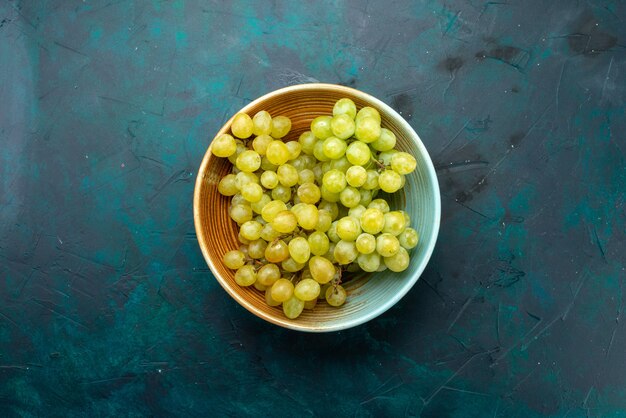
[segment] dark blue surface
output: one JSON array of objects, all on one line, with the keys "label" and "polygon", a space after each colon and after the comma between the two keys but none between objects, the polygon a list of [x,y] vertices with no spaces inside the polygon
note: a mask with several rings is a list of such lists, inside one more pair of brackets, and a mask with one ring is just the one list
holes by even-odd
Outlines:
[{"label": "dark blue surface", "polygon": [[[626,241],[625,4],[617,1],[455,1],[350,2],[52,1],[1,2],[0,16],[0,416],[160,416],[449,416],[626,416],[626,332],[623,319]],[[412,124],[431,153],[441,183],[443,212],[440,238],[430,265],[414,289],[395,307],[376,320],[352,330],[325,335],[307,335],[276,328],[252,316],[228,297],[211,275],[196,244],[191,207],[196,170],[213,135],[230,115],[254,98],[281,86],[316,80],[353,86],[388,102]]]}]

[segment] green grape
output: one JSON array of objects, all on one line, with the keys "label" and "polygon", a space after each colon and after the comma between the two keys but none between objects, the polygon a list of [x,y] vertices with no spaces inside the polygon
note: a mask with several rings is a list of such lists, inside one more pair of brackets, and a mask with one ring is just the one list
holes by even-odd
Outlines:
[{"label": "green grape", "polygon": [[251,173],[259,169],[261,164],[261,158],[259,154],[255,151],[251,150],[247,150],[238,155],[236,160],[236,164],[237,168],[243,172]]},{"label": "green grape", "polygon": [[282,240],[275,240],[268,243],[265,252],[265,258],[268,262],[273,263],[277,263],[281,262],[289,257],[289,252],[288,245]]},{"label": "green grape", "polygon": [[344,265],[352,263],[358,256],[358,252],[355,243],[352,241],[348,241],[340,240],[336,245],[333,253],[336,261],[340,264]]},{"label": "green grape", "polygon": [[245,200],[251,203],[259,202],[263,195],[263,188],[258,184],[250,182],[252,183],[245,184],[241,190],[241,194]]},{"label": "green grape", "polygon": [[370,117],[363,117],[356,120],[356,128],[354,133],[357,139],[365,143],[372,143],[379,138],[381,133],[381,129],[380,122],[374,118]]},{"label": "green grape", "polygon": [[405,219],[405,224],[407,227],[410,226],[411,222],[411,220],[410,216],[406,211],[400,210],[400,211],[403,215]]},{"label": "green grape", "polygon": [[336,232],[340,239],[346,241],[354,241],[358,237],[361,232],[361,228],[357,219],[350,216],[347,216],[342,218],[337,222],[336,227]]},{"label": "green grape", "polygon": [[271,288],[271,295],[272,299],[278,302],[284,302],[292,297],[294,288],[292,282],[284,278],[280,278],[274,283]]},{"label": "green grape", "polygon": [[277,165],[271,163],[268,159],[266,155],[264,155],[261,160],[261,169],[265,171],[276,171],[278,167]]},{"label": "green grape", "polygon": [[321,192],[318,186],[313,183],[305,183],[298,187],[297,194],[301,201],[305,203],[314,204],[320,200],[321,196]]},{"label": "green grape", "polygon": [[272,242],[274,240],[280,237],[281,234],[277,231],[274,230],[270,223],[265,224],[261,232],[261,239],[262,239],[268,242]]},{"label": "green grape", "polygon": [[291,240],[288,245],[291,258],[298,263],[303,263],[307,262],[311,254],[311,250],[308,242],[306,238],[300,237],[296,237]]},{"label": "green grape", "polygon": [[264,193],[261,198],[258,202],[252,203],[250,205],[254,213],[261,214],[262,210],[265,206],[267,204],[272,201],[271,197],[268,194]]},{"label": "green grape", "polygon": [[357,112],[355,103],[351,99],[347,98],[342,98],[336,102],[333,108],[333,116],[340,115],[344,115],[342,114],[348,115],[353,120],[356,116]]},{"label": "green grape", "polygon": [[314,255],[320,256],[326,254],[328,251],[330,242],[328,238],[325,233],[319,231],[315,231],[308,236],[308,241],[311,253]]},{"label": "green grape", "polygon": [[389,257],[396,254],[399,250],[400,246],[398,239],[394,236],[390,234],[386,233],[381,233],[376,239],[376,250],[381,256],[385,257]]},{"label": "green grape", "polygon": [[246,245],[246,249],[247,248],[247,244],[251,243],[250,242],[250,241],[246,239],[246,238],[242,236],[240,232],[238,234],[238,241],[241,243]]},{"label": "green grape", "polygon": [[289,257],[281,263],[282,269],[285,271],[289,272],[294,273],[301,270],[305,267],[305,264],[296,262],[292,257]]},{"label": "green grape", "polygon": [[340,200],[343,205],[347,208],[352,208],[357,206],[360,202],[361,196],[359,191],[355,188],[351,186],[347,186],[340,194]]},{"label": "green grape", "polygon": [[321,162],[325,162],[331,160],[326,155],[324,152],[324,141],[321,140],[317,142],[316,143],[313,150],[313,155],[317,160]]},{"label": "green grape", "polygon": [[309,269],[314,280],[321,284],[327,283],[335,276],[336,270],[332,263],[327,259],[321,256],[316,256],[310,257],[309,264]]},{"label": "green grape", "polygon": [[402,247],[400,247],[397,253],[393,255],[388,257],[384,257],[384,263],[388,269],[395,272],[399,272],[403,271],[407,269],[409,265],[410,259],[409,255],[406,249]]},{"label": "green grape", "polygon": [[273,171],[264,171],[261,176],[260,180],[263,187],[267,189],[274,189],[279,183],[278,177],[277,174]]},{"label": "green grape", "polygon": [[238,138],[244,139],[250,137],[253,132],[253,124],[252,120],[249,115],[243,113],[239,113],[235,115],[231,125],[231,130],[234,136]]},{"label": "green grape", "polygon": [[278,200],[273,200],[266,205],[261,212],[263,218],[266,222],[271,223],[274,219],[276,215],[280,212],[287,210],[287,206],[286,206],[285,202]]},{"label": "green grape", "polygon": [[394,148],[396,144],[396,137],[394,133],[388,129],[385,128],[381,128],[380,136],[375,141],[371,143],[371,147],[375,150],[380,151],[388,151]]},{"label": "green grape", "polygon": [[337,219],[339,210],[337,203],[324,200],[322,200],[318,206],[319,211],[320,210],[324,210],[328,211],[331,215],[331,219],[333,220]]},{"label": "green grape", "polygon": [[409,250],[417,246],[419,240],[419,236],[416,230],[412,228],[406,228],[398,237],[399,242],[401,246],[407,250]]},{"label": "green grape", "polygon": [[319,218],[319,211],[315,205],[308,203],[303,203],[303,205],[296,215],[297,221],[302,228],[306,230],[313,230],[317,225]]},{"label": "green grape", "polygon": [[330,123],[331,129],[334,135],[338,138],[344,140],[351,137],[355,132],[355,120],[348,115],[343,114],[333,116]]},{"label": "green grape", "polygon": [[319,209],[318,212],[318,221],[315,227],[315,230],[321,232],[325,232],[329,229],[332,222],[333,221],[332,216],[329,211],[321,209]]},{"label": "green grape", "polygon": [[337,233],[337,225],[339,221],[336,221],[332,222],[330,227],[326,233],[331,242],[337,243],[341,239]]},{"label": "green grape", "polygon": [[322,199],[326,200],[326,201],[334,203],[339,201],[340,197],[340,193],[335,193],[328,191],[326,187],[323,184],[321,188],[320,188]]},{"label": "green grape", "polygon": [[236,193],[231,199],[231,207],[236,205],[241,204],[247,205],[248,203],[243,197],[240,193]]},{"label": "green grape", "polygon": [[331,286],[326,290],[325,294],[325,298],[328,304],[335,307],[341,306],[345,303],[347,296],[345,289],[340,285]]},{"label": "green grape", "polygon": [[332,286],[332,283],[328,283],[321,285],[320,295],[318,296],[318,300],[325,300],[325,295],[328,288]]},{"label": "green grape", "polygon": [[318,299],[317,298],[310,301],[305,301],[304,304],[304,309],[309,310],[311,310],[315,308]]},{"label": "green grape", "polygon": [[271,195],[274,200],[281,200],[285,203],[289,203],[290,199],[291,201],[292,193],[291,188],[282,185],[278,185],[272,190]]},{"label": "green grape", "polygon": [[382,162],[387,167],[391,165],[391,162],[393,155],[397,153],[398,151],[394,149],[388,151],[380,152],[378,156],[378,160]]},{"label": "green grape", "polygon": [[373,170],[367,170],[367,178],[365,182],[362,186],[363,189],[368,190],[373,190],[377,188],[378,188],[379,184],[378,183],[378,179],[379,175],[377,171]]},{"label": "green grape", "polygon": [[351,143],[348,147],[346,151],[346,156],[349,162],[354,165],[360,165],[362,166],[369,163],[371,156],[371,152],[368,146],[364,143],[360,141],[356,141]]},{"label": "green grape", "polygon": [[243,223],[252,219],[252,210],[250,205],[244,204],[239,204],[231,207],[229,213],[230,217],[239,224]]},{"label": "green grape", "polygon": [[276,264],[268,263],[270,264],[266,264],[259,269],[257,273],[257,281],[262,284],[266,286],[271,286],[281,277],[280,270]]},{"label": "green grape", "polygon": [[371,117],[375,119],[380,125],[381,121],[381,118],[379,112],[375,109],[371,107],[366,106],[359,110],[356,116],[356,120],[357,120],[364,117]]},{"label": "green grape", "polygon": [[289,151],[289,160],[294,160],[300,156],[301,152],[301,145],[296,141],[290,141],[286,143],[286,145]]},{"label": "green grape", "polygon": [[281,233],[289,233],[293,231],[297,226],[297,220],[295,216],[292,212],[288,210],[284,210],[276,214],[274,218],[270,223],[275,230]]},{"label": "green grape", "polygon": [[373,194],[371,190],[369,190],[359,189],[360,197],[360,205],[367,206],[372,200]]},{"label": "green grape", "polygon": [[384,214],[385,224],[382,233],[390,233],[391,235],[398,236],[406,227],[405,218],[402,212],[396,211],[391,211]]},{"label": "green grape", "polygon": [[302,185],[305,184],[309,183],[313,184],[315,181],[315,176],[314,172],[310,169],[303,169],[299,170],[299,175],[298,184]]},{"label": "green grape", "polygon": [[373,253],[376,249],[376,240],[374,236],[368,233],[362,233],[357,237],[356,242],[356,247],[360,254],[368,254]]},{"label": "green grape", "polygon": [[233,174],[228,174],[222,178],[218,184],[218,192],[225,196],[234,196],[239,190],[236,183],[236,176]]},{"label": "green grape", "polygon": [[325,173],[331,170],[331,161],[329,160],[330,161],[326,161],[321,164],[322,171]]},{"label": "green grape", "polygon": [[384,191],[388,193],[393,193],[400,189],[402,181],[401,176],[396,172],[392,170],[384,170],[379,176],[378,180],[380,188]]},{"label": "green grape", "polygon": [[306,278],[312,279],[312,276],[309,269],[308,270],[308,266],[307,268],[303,269],[301,273],[300,278],[301,280],[308,279]]},{"label": "green grape", "polygon": [[273,140],[271,136],[264,134],[257,136],[252,142],[252,146],[255,151],[261,156],[265,156],[269,145]]},{"label": "green grape", "polygon": [[[355,272],[361,271],[361,270],[356,259],[355,261],[345,267],[345,271],[348,272],[354,273]],[[358,260],[358,257],[357,258]]]},{"label": "green grape", "polygon": [[384,213],[377,207],[372,207],[371,203],[369,208],[365,210],[361,216],[360,221],[361,228],[367,233],[372,234],[377,234],[383,230],[385,223]]},{"label": "green grape", "polygon": [[345,174],[338,170],[330,170],[324,174],[322,181],[322,187],[325,187],[329,192],[334,193],[338,193],[345,189],[347,183],[345,178]]},{"label": "green grape", "polygon": [[267,305],[273,307],[275,307],[280,306],[282,302],[275,301],[271,296],[271,287],[270,287],[266,289],[265,294],[265,300]]},{"label": "green grape", "polygon": [[[250,258],[255,259],[260,259],[264,257],[266,246],[267,248],[267,242],[262,239],[258,239],[250,242],[248,246],[248,254]],[[261,231],[262,229],[264,227],[261,227]],[[260,232],[259,235],[260,238]]]},{"label": "green grape", "polygon": [[391,168],[396,172],[401,175],[405,175],[410,173],[414,171],[417,165],[416,160],[413,156],[408,153],[404,152],[398,152],[392,155],[391,162]]},{"label": "green grape", "polygon": [[313,166],[312,170],[315,176],[315,182],[319,184],[322,184],[322,180],[324,172],[323,172],[321,163],[320,163]]},{"label": "green grape", "polygon": [[314,134],[310,131],[306,131],[300,135],[298,141],[301,145],[302,152],[308,155],[312,155],[315,144],[318,141]]},{"label": "green grape", "polygon": [[256,282],[257,275],[253,266],[249,265],[244,265],[236,271],[234,278],[237,284],[241,286],[246,287],[254,284],[255,280]]},{"label": "green grape", "polygon": [[[264,225],[267,223],[262,217],[260,214],[260,210],[257,215],[252,219],[257,222],[258,222],[262,225]],[[268,197],[268,198],[270,197],[264,194],[264,196]],[[256,213],[257,213],[254,209],[252,210]],[[268,202],[269,204],[269,201]]]},{"label": "green grape", "polygon": [[283,141],[277,140],[273,140],[268,146],[266,152],[266,156],[270,163],[279,166],[286,163],[289,159],[290,154],[289,149]]},{"label": "green grape", "polygon": [[304,160],[299,156],[292,160],[291,161],[291,165],[299,172],[305,169],[304,164],[305,166]]},{"label": "green grape", "polygon": [[368,208],[376,208],[380,210],[384,213],[390,212],[390,208],[386,200],[382,199],[374,199],[368,206]]},{"label": "green grape", "polygon": [[238,156],[247,149],[243,144],[244,143],[237,143],[236,147],[236,152],[234,153],[228,157],[227,157],[230,163],[234,165]]},{"label": "green grape", "polygon": [[232,136],[228,134],[222,134],[213,140],[211,148],[212,154],[218,157],[229,157],[237,152],[237,144]]},{"label": "green grape", "polygon": [[272,120],[271,115],[266,111],[262,110],[257,112],[252,119],[253,127],[252,133],[257,136],[262,135],[268,135],[271,133],[272,125]]},{"label": "green grape", "polygon": [[319,139],[323,140],[327,138],[332,135],[332,131],[330,123],[333,117],[327,116],[317,116],[311,123],[311,130],[314,135]]},{"label": "green grape", "polygon": [[326,138],[322,143],[322,151],[327,158],[332,159],[337,159],[343,156],[347,148],[347,145],[345,141],[334,136]]},{"label": "green grape", "polygon": [[357,258],[357,262],[359,266],[363,271],[368,272],[373,272],[377,271],[380,266],[380,255],[375,252],[368,254],[360,254]]},{"label": "green grape", "polygon": [[253,241],[259,239],[263,226],[258,222],[252,220],[246,222],[241,225],[239,233],[240,233],[242,237],[250,241]]},{"label": "green grape", "polygon": [[361,166],[357,165],[355,166],[351,166],[346,172],[346,180],[349,185],[355,187],[360,187],[364,185],[368,177],[367,170]]},{"label": "green grape", "polygon": [[287,300],[283,302],[283,312],[287,318],[292,319],[296,319],[302,312],[304,308],[304,302],[295,296],[293,296]]},{"label": "green grape", "polygon": [[332,263],[334,264],[338,264],[338,263],[334,256],[334,251],[336,247],[336,243],[335,242],[331,242],[329,246],[329,250],[323,257],[327,259]]},{"label": "green grape", "polygon": [[317,159],[312,155],[301,154],[300,158],[302,159],[303,163],[303,168],[312,170],[314,166],[318,163]]},{"label": "green grape", "polygon": [[235,175],[235,183],[238,189],[241,190],[246,184],[251,183],[259,183],[259,178],[253,173],[244,172],[240,172]]},{"label": "green grape", "polygon": [[277,174],[279,181],[283,186],[288,187],[292,187],[296,185],[298,181],[299,177],[298,172],[292,165],[288,164],[284,164],[278,167]]},{"label": "green grape", "polygon": [[335,169],[340,171],[344,173],[344,175],[351,166],[352,168],[352,165],[348,160],[344,154],[343,156],[337,159],[333,160],[330,161],[330,169]]},{"label": "green grape", "polygon": [[263,285],[259,283],[258,279],[257,277],[257,281],[255,281],[253,285],[255,289],[259,290],[260,291],[265,292],[266,289],[267,291],[267,286]]},{"label": "green grape", "polygon": [[242,267],[245,263],[245,257],[244,253],[238,250],[231,250],[224,254],[223,259],[224,264],[227,268],[231,269],[236,270]]},{"label": "green grape", "polygon": [[360,204],[355,207],[349,209],[348,212],[348,216],[350,216],[354,218],[358,221],[360,226],[360,220],[362,215],[365,211],[367,209],[362,205]]},{"label": "green grape", "polygon": [[291,128],[291,121],[288,117],[284,116],[278,116],[273,118],[271,122],[271,136],[276,139],[282,138],[288,134]]},{"label": "green grape", "polygon": [[316,281],[312,279],[308,278],[309,279],[304,279],[297,283],[294,290],[294,295],[299,299],[306,302],[306,301],[317,300],[321,289],[320,284]]}]

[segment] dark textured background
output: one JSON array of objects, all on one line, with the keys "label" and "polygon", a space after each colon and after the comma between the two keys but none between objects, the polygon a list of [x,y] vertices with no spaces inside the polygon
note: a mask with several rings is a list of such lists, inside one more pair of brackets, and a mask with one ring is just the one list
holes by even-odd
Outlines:
[{"label": "dark textured background", "polygon": [[[177,415],[372,416],[626,416],[626,331],[623,317],[626,246],[625,92],[626,88],[626,5],[619,1],[481,1],[477,0],[332,2],[112,1],[3,1],[0,7],[0,416],[113,416]],[[380,98],[398,110],[420,134],[436,165],[442,190],[443,215],[440,238],[432,260],[418,284],[396,307],[372,322],[352,330],[325,335],[307,335],[272,327],[247,312],[227,296],[210,274],[195,241],[191,204],[196,171],[211,138],[226,119],[248,101],[281,86],[317,80],[353,86]]]}]

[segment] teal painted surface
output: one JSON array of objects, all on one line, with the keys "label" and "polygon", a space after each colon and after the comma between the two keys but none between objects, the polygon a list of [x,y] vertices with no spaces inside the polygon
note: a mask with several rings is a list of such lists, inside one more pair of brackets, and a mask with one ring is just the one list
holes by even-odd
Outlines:
[{"label": "teal painted surface", "polygon": [[[626,10],[622,2],[493,2],[491,1],[310,2],[90,1],[86,2],[14,1],[0,4],[0,370],[0,412],[2,416],[358,416],[521,416],[626,416],[626,334],[623,317],[626,246],[626,138],[624,56]],[[432,260],[419,283],[398,305],[377,320],[352,330],[328,335],[303,335],[264,324],[231,300],[212,277],[200,253],[194,233],[191,205],[196,170],[213,134],[237,109],[260,95],[286,85],[316,80],[353,86],[386,101],[411,123],[429,150],[437,168],[442,192],[443,215],[440,238]]]}]

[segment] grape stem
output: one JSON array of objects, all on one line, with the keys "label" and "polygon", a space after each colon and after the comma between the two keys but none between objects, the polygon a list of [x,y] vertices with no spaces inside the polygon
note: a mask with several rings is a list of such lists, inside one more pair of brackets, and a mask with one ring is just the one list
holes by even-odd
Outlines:
[{"label": "grape stem", "polygon": [[379,170],[382,170],[386,169],[386,166],[380,161],[376,159],[372,156],[371,157],[371,161],[372,161],[378,166]]}]

